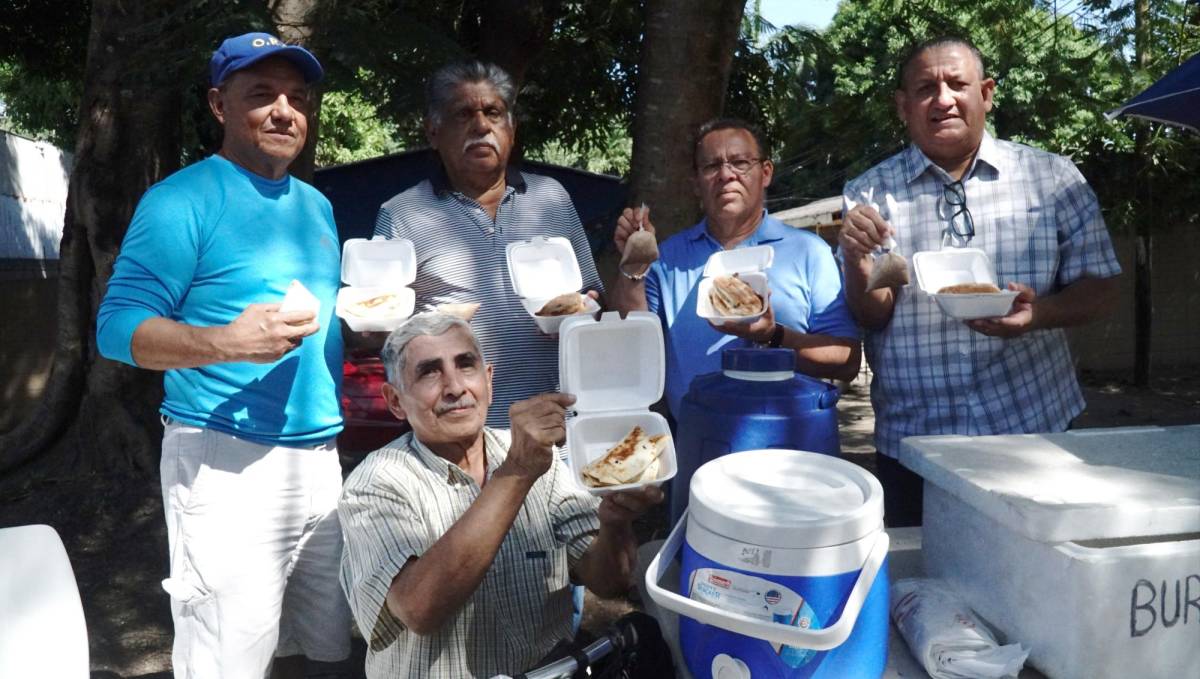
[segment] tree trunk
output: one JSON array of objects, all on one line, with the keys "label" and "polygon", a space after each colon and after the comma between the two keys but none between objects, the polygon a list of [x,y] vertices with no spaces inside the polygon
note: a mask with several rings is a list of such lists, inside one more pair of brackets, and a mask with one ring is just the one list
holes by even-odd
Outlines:
[{"label": "tree trunk", "polygon": [[[312,50],[314,41],[314,21],[318,0],[268,0],[268,6],[279,38],[286,43],[300,45]],[[315,166],[316,148],[319,135],[319,116],[323,87],[319,83],[312,88],[310,95],[310,108],[307,118],[307,135],[304,149],[289,167],[289,172],[294,176],[306,182],[312,183]]]},{"label": "tree trunk", "polygon": [[137,202],[147,187],[178,167],[181,99],[177,85],[185,75],[170,68],[181,61],[162,58],[171,36],[162,23],[178,7],[170,0],[93,0],[74,168],[70,180],[61,252],[58,292],[58,332],[53,370],[43,399],[29,418],[0,438],[0,474],[39,457],[50,468],[67,467],[73,470],[131,467],[150,470],[156,463],[159,449],[156,409],[161,399],[161,375],[98,358],[94,338],[94,322],[117,252]]},{"label": "tree trunk", "polygon": [[[1151,366],[1151,333],[1153,321],[1152,291],[1151,286],[1153,241],[1150,227],[1154,205],[1149,194],[1150,188],[1150,168],[1146,153],[1146,143],[1149,132],[1148,124],[1138,121],[1135,130],[1135,157],[1141,171],[1136,174],[1139,198],[1135,247],[1134,290],[1135,352],[1134,383],[1138,386],[1148,386],[1150,382]],[[1150,58],[1149,11],[1149,0],[1135,0],[1135,55],[1137,68],[1142,71],[1148,67]]]},{"label": "tree trunk", "polygon": [[693,192],[693,134],[700,124],[721,114],[745,0],[647,0],[645,6],[645,30],[634,112],[631,169],[631,205],[645,203],[650,206],[652,219],[661,239],[691,226],[700,216],[699,203]]},{"label": "tree trunk", "polygon": [[561,17],[565,9],[561,0],[544,0],[540,2],[531,2],[527,0],[490,0],[481,3],[480,12],[478,47],[478,58],[495,63],[503,68],[511,75],[519,89],[524,82],[528,69],[542,51],[553,31],[554,22]]}]

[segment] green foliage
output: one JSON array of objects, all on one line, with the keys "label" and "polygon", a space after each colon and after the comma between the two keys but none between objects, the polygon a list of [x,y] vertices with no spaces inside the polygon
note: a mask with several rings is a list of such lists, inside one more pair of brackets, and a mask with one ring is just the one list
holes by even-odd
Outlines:
[{"label": "green foliage", "polygon": [[[546,3],[558,10],[553,29],[528,70],[519,97],[517,116],[520,142],[526,155],[532,158],[556,156],[580,164],[608,169],[629,166],[618,137],[628,138],[627,132],[614,136],[614,127],[627,130],[636,76],[641,19],[639,3],[628,0],[595,1]],[[327,68],[330,88],[360,93],[395,130],[395,139],[403,148],[425,144],[422,122],[425,83],[430,74],[448,61],[476,56],[480,51],[481,10],[475,3],[363,0],[354,3],[324,4],[330,14],[318,22],[323,28],[317,48]]]},{"label": "green foliage", "polygon": [[69,150],[73,149],[76,124],[75,115],[82,85],[82,77],[87,45],[89,3],[83,0],[67,0],[52,3],[47,0],[14,0],[0,4],[0,99],[3,103],[0,127],[33,137],[50,141]]},{"label": "green foliage", "polygon": [[0,64],[0,101],[5,102],[0,115],[0,128],[38,139],[49,141],[62,148],[72,150],[77,124],[76,113],[79,97],[80,81],[56,79],[40,73],[27,71],[21,64],[15,61]]},{"label": "green foliage", "polygon": [[636,86],[641,28],[641,3],[628,0],[593,1],[566,3],[567,9],[542,53],[529,70],[521,95],[521,140],[527,153],[533,154],[546,145],[555,144],[580,157],[592,158],[600,167],[628,169],[631,144],[629,130]]},{"label": "green foliage", "polygon": [[[828,30],[773,26],[760,16],[758,1],[748,3],[726,98],[726,113],[760,123],[773,141],[778,167],[769,202],[773,210],[840,193],[843,182],[903,147],[907,139],[892,105],[897,61],[908,45],[937,34],[963,34],[979,44],[998,89],[991,121],[997,135],[1073,156],[1094,185],[1115,224],[1127,223],[1139,212],[1131,172],[1162,186],[1175,176],[1194,176],[1200,162],[1200,134],[1157,125],[1148,126],[1145,165],[1134,161],[1134,121],[1103,116],[1200,48],[1197,7],[1172,0],[1150,0],[1150,66],[1140,71],[1133,63],[1134,30],[1131,0],[1080,0],[1056,18],[1048,0],[844,0]],[[438,65],[482,51],[487,9],[482,3],[403,0],[320,1],[314,47],[327,68],[317,163],[341,163],[425,144],[421,123],[425,80]],[[637,0],[546,1],[538,5],[554,23],[525,74],[518,110],[519,137],[526,157],[623,175],[629,168],[631,112],[637,87],[643,4]],[[17,0],[0,7],[0,124],[72,148],[87,36],[88,3],[84,1]],[[209,47],[223,37],[249,28],[271,30],[266,3],[255,0],[184,0],[170,30],[144,34],[159,47],[145,74],[195,74],[170,83],[184,94],[181,122],[184,161],[212,152],[221,134],[206,110],[204,76]],[[1158,193],[1155,204],[1193,220],[1200,185]]]},{"label": "green foliage", "polygon": [[[821,34],[785,29],[770,36],[760,51],[741,47],[735,65],[728,108],[762,121],[775,140],[779,162],[769,201],[773,210],[840,193],[844,182],[901,149],[908,140],[893,107],[898,63],[910,45],[942,34],[969,37],[983,52],[987,73],[997,81],[995,104],[990,120],[995,135],[1071,156],[1088,176],[1116,226],[1129,222],[1139,206],[1133,194],[1133,123],[1125,119],[1107,120],[1103,114],[1130,98],[1197,49],[1196,26],[1183,21],[1184,4],[1170,0],[1151,0],[1152,66],[1142,73],[1132,66],[1133,36],[1131,0],[1092,0],[1074,5],[1067,13],[1054,16],[1053,3],[1028,0],[992,0],[969,3],[947,0],[848,0],[841,3],[831,25]],[[1176,128],[1157,128],[1147,146],[1156,180],[1164,185],[1174,173],[1195,172],[1200,152],[1200,136]],[[1197,204],[1200,186],[1175,193]],[[1172,208],[1183,214],[1183,202]]]},{"label": "green foliage", "polygon": [[380,118],[376,107],[358,92],[337,91],[326,91],[322,96],[320,115],[320,131],[316,154],[316,165],[325,166],[357,161],[400,151],[395,126]]},{"label": "green foliage", "polygon": [[558,141],[551,141],[534,150],[527,151],[525,155],[529,159],[571,167],[592,172],[625,177],[629,173],[632,154],[632,140],[626,127],[618,121],[613,121],[607,129],[608,136],[600,143],[591,145],[586,152],[570,147]]},{"label": "green foliage", "polygon": [[[83,85],[89,34],[91,3],[85,0],[15,0],[0,4],[0,97],[4,110],[0,124],[73,151],[78,127],[77,113]],[[121,38],[143,45],[143,58],[122,75],[133,82],[157,81],[163,87],[178,88],[184,101],[179,122],[185,162],[210,152],[220,134],[208,113],[205,97],[207,86],[207,65],[211,50],[223,38],[249,30],[272,30],[267,5],[259,0],[180,0],[170,15],[153,24],[133,27]]]}]

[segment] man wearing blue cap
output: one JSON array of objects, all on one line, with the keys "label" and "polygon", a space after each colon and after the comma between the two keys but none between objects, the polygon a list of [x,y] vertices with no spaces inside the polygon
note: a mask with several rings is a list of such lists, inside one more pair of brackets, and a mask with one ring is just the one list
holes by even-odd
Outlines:
[{"label": "man wearing blue cap", "polygon": [[165,373],[161,412],[165,427],[160,471],[170,550],[170,576],[162,584],[170,596],[175,629],[173,665],[177,679],[262,679],[278,655],[273,676],[302,676],[304,658],[331,664],[349,655],[349,610],[337,583],[342,540],[336,512],[342,477],[334,439],[343,426],[338,405],[343,343],[333,313],[339,278],[339,242],[328,200],[286,171],[305,145],[310,84],[322,78],[322,67],[308,51],[259,32],[227,39],[211,58],[208,102],[225,135],[219,153],[171,175],[148,190],[136,209],[98,314],[97,342],[104,357]]}]

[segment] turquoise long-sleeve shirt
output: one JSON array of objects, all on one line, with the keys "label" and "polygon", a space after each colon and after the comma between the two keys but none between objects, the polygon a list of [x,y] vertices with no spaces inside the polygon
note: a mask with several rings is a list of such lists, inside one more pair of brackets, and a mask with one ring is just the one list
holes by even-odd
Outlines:
[{"label": "turquoise long-sleeve shirt", "polygon": [[298,280],[320,300],[319,331],[303,340],[300,347],[271,364],[239,362],[165,371],[162,412],[178,421],[273,445],[304,446],[328,441],[343,428],[339,407],[343,345],[334,310],[340,271],[339,241],[329,202],[315,188],[289,176],[270,181],[215,154],[172,175],[150,188],[140,201],[124,241],[97,318],[97,343],[103,356],[135,365],[130,344],[137,326],[151,317],[163,317],[196,327],[227,325],[251,303],[280,303],[292,279]]}]

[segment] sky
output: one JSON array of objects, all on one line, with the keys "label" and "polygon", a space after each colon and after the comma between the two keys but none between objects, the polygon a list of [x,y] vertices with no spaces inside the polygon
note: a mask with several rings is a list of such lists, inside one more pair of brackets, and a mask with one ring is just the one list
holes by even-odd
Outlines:
[{"label": "sky", "polygon": [[761,12],[765,19],[777,27],[792,25],[799,23],[818,29],[825,29],[830,22],[837,8],[838,0],[762,0]]}]

